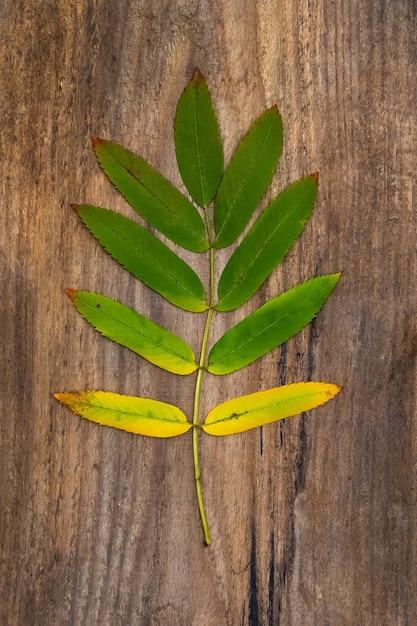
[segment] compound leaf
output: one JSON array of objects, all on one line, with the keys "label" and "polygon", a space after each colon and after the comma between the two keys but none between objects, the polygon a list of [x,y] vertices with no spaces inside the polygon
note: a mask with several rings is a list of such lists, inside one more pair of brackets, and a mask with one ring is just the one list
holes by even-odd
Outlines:
[{"label": "compound leaf", "polygon": [[77,392],[66,392],[54,394],[56,399],[76,414],[82,417],[100,424],[116,428],[137,434],[154,437],[163,438],[172,437],[186,433],[192,426],[187,420],[185,414],[176,406],[159,401],[101,391],[84,390]]},{"label": "compound leaf", "polygon": [[208,243],[205,238],[205,230],[204,223],[199,213],[190,201],[171,183],[142,158],[115,143],[101,139],[93,138],[93,145],[98,161],[110,180],[139,215],[160,232],[179,245],[188,250],[195,252],[202,252],[208,248]]},{"label": "compound leaf", "polygon": [[286,385],[276,388],[239,397],[225,402],[212,409],[208,414],[202,428],[208,434],[218,436],[230,435],[242,432],[280,420],[307,411],[327,402],[331,399],[340,391],[340,387],[329,383],[313,382]]},{"label": "compound leaf", "polygon": [[134,310],[108,297],[92,292],[76,290],[67,290],[67,294],[80,314],[104,336],[128,348],[162,369],[175,374],[186,375],[193,373],[197,368],[193,351],[186,342],[170,331],[148,319]]},{"label": "compound leaf", "polygon": [[219,186],[223,171],[223,153],[218,123],[206,82],[200,71],[196,69],[190,82],[182,94],[178,102],[174,124],[174,136],[177,161],[179,170],[184,183],[193,199],[202,207],[207,207],[213,199]]},{"label": "compound leaf", "polygon": [[225,171],[214,203],[214,224],[217,235],[214,245],[218,248],[223,248],[231,244],[243,230],[249,221],[259,201],[263,195],[273,176],[282,150],[282,120],[276,106],[264,112],[254,123],[235,151],[231,161]]},{"label": "compound leaf", "polygon": [[286,341],[298,332],[312,320],[324,304],[340,278],[340,274],[330,274],[311,279],[272,299],[248,316],[225,333],[211,349],[208,359],[208,371],[214,374],[228,374],[244,367]]},{"label": "compound leaf", "polygon": [[219,302],[215,308],[220,311],[228,311],[238,308],[248,300],[257,290],[276,266],[280,263],[302,231],[304,226],[311,214],[317,194],[317,175],[313,174],[295,182],[274,199],[253,225],[241,243],[231,256],[219,280],[218,289]]},{"label": "compound leaf", "polygon": [[204,287],[194,270],[156,237],[142,226],[118,213],[105,209],[88,205],[74,206],[79,216],[109,254],[135,276],[151,288],[165,297],[168,301],[185,310],[196,312],[205,311],[208,307],[204,300],[205,296]]}]

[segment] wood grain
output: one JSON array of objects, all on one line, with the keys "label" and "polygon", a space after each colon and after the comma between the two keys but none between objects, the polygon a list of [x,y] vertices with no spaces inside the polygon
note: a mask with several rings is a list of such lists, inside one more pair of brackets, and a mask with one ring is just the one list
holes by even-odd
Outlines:
[{"label": "wood grain", "polygon": [[[8,626],[132,626],[247,626],[279,624],[283,626],[406,626],[417,623],[416,467],[417,455],[415,379],[417,346],[416,217],[414,178],[417,169],[416,82],[417,61],[416,8],[414,1],[234,0],[86,1],[16,0],[0,6],[0,211],[1,315],[0,530],[0,622]],[[195,498],[190,437],[160,442],[103,428],[76,418],[52,399],[54,391],[99,388],[171,401],[191,412],[193,383],[163,372],[96,334],[76,313],[63,292],[65,287],[95,290],[118,298],[187,337],[196,348],[201,340],[203,318],[181,313],[132,279],[98,247],[69,208],[71,202],[88,202],[131,213],[95,164],[89,138],[93,134],[118,141],[143,155],[176,184],[181,185],[175,162],[172,122],[178,97],[197,65],[206,76],[219,117],[227,160],[247,127],[268,106],[277,103],[283,117],[285,132],[284,155],[265,202],[288,183],[310,172],[320,172],[320,192],[313,218],[283,265],[244,309],[217,320],[213,340],[230,324],[272,295],[318,273],[344,271],[336,291],[314,323],[285,346],[244,370],[221,380],[208,376],[202,410],[235,395],[310,378],[342,384],[344,390],[333,402],[306,416],[226,439],[202,438],[203,487],[213,538],[213,547],[204,548]]]}]

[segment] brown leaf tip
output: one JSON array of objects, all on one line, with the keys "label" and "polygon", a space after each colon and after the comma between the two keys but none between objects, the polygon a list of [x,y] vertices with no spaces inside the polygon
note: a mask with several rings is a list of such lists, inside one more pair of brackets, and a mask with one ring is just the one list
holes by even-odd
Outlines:
[{"label": "brown leaf tip", "polygon": [[311,174],[311,176],[315,181],[317,185],[319,181],[319,172],[313,172],[315,173]]},{"label": "brown leaf tip", "polygon": [[65,292],[71,300],[73,302],[75,298],[76,294],[76,290],[70,289],[65,289]]},{"label": "brown leaf tip", "polygon": [[93,148],[94,149],[95,149],[101,144],[105,141],[95,136],[92,136],[91,139],[92,144]]},{"label": "brown leaf tip", "polygon": [[78,214],[80,209],[80,205],[76,204],[71,204],[70,207]]},{"label": "brown leaf tip", "polygon": [[205,80],[203,75],[198,68],[195,68],[193,75],[193,76],[190,82],[194,85],[199,83],[200,82],[204,82],[204,80]]}]

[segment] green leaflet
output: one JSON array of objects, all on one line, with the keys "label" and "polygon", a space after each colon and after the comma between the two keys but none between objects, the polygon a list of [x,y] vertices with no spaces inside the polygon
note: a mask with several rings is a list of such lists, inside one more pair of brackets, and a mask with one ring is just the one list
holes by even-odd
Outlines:
[{"label": "green leaflet", "polygon": [[202,428],[208,435],[223,436],[239,433],[283,419],[312,409],[330,400],[340,391],[340,387],[329,383],[313,382],[291,384],[239,397],[225,402],[212,409],[207,416]]},{"label": "green leaflet", "polygon": [[193,373],[197,368],[193,351],[187,343],[173,333],[136,312],[130,308],[105,296],[91,292],[83,291],[67,290],[68,295],[79,313],[103,335],[119,344],[124,346],[140,355],[155,365],[174,374],[187,375]]},{"label": "green leaflet", "polygon": [[229,330],[218,340],[211,350],[208,359],[208,371],[213,374],[227,374],[242,368],[264,355],[296,334],[314,318],[329,296],[340,278],[340,274],[331,274],[314,278],[295,287],[269,301]]},{"label": "green leaflet", "polygon": [[187,420],[185,414],[176,406],[159,401],[101,391],[86,390],[77,392],[66,392],[54,394],[55,398],[76,414],[99,424],[116,428],[137,434],[160,438],[166,438],[181,435],[188,431],[192,426]]},{"label": "green leaflet", "polygon": [[215,242],[216,248],[223,248],[233,243],[247,225],[256,207],[270,182],[275,171],[282,149],[282,122],[281,117],[275,106],[263,113],[255,122],[238,147],[231,161],[226,169],[215,200],[214,209],[214,223],[217,236]]},{"label": "green leaflet", "polygon": [[182,94],[178,102],[174,124],[174,135],[177,161],[179,170],[184,183],[193,199],[202,207],[207,207],[213,199],[219,185],[223,172],[223,152],[216,114],[213,108],[209,91],[204,78],[197,68],[192,79]]},{"label": "green leaflet", "polygon": [[304,178],[291,185],[275,199],[259,217],[229,260],[219,280],[218,291],[219,302],[215,308],[220,311],[228,311],[238,308],[248,300],[257,290],[276,266],[280,263],[302,231],[306,222],[311,214],[317,194],[317,175],[312,175]]},{"label": "green leaflet", "polygon": [[205,238],[205,229],[203,220],[196,209],[188,199],[171,183],[142,158],[136,155],[117,144],[94,137],[93,142],[94,148],[98,161],[110,180],[140,216],[144,218],[147,222],[174,242],[186,249],[195,252],[202,252],[208,248],[208,243]]},{"label": "green leaflet", "polygon": [[82,205],[74,207],[85,224],[109,254],[114,258],[136,277],[177,306],[188,311],[199,312],[207,309],[204,288],[199,278],[192,268],[188,265],[152,234],[139,224],[113,211],[88,205]]}]

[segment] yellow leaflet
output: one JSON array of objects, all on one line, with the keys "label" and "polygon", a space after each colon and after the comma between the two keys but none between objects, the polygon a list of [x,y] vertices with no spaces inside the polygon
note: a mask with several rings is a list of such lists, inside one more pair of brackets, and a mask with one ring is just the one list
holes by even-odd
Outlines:
[{"label": "yellow leaflet", "polygon": [[287,385],[235,398],[219,405],[209,412],[202,427],[205,432],[211,435],[220,436],[235,434],[295,415],[314,408],[330,400],[339,392],[341,388],[330,383],[314,382],[306,382]]},{"label": "yellow leaflet", "polygon": [[187,420],[185,414],[176,406],[159,401],[101,391],[85,390],[71,393],[66,392],[54,394],[54,397],[78,415],[100,424],[147,436],[163,438],[173,437],[187,432],[192,426]]}]

